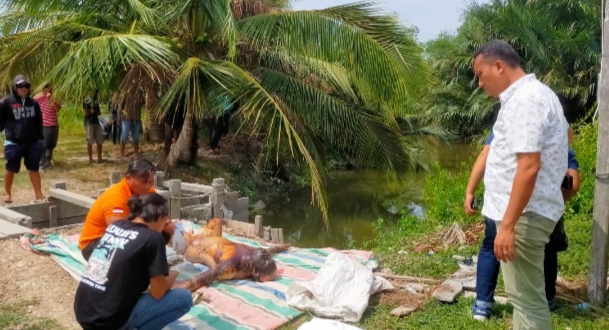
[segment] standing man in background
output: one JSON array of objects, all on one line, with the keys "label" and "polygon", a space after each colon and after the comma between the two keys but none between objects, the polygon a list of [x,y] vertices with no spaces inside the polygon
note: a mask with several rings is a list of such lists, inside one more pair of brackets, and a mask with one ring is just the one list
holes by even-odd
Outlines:
[{"label": "standing man in background", "polygon": [[482,214],[496,222],[497,234],[494,243],[494,252],[501,264],[506,292],[514,308],[513,330],[532,329],[544,330],[552,329],[550,312],[545,295],[544,262],[544,250],[557,223],[564,211],[564,201],[560,187],[567,170],[568,149],[567,132],[568,127],[561,104],[553,91],[537,80],[534,74],[526,74],[520,65],[520,58],[516,51],[504,41],[495,40],[484,44],[474,55],[474,73],[479,81],[479,87],[491,96],[501,100],[501,109],[493,129],[495,137],[489,151],[484,178],[485,190]]},{"label": "standing man in background", "polygon": [[119,118],[121,126],[120,141],[120,157],[121,161],[125,159],[125,146],[127,141],[130,133],[133,142],[134,150],[134,159],[139,159],[139,143],[141,132],[142,125],[141,118],[141,109],[121,109]]},{"label": "standing man in background", "polygon": [[35,192],[36,201],[41,201],[45,199],[41,187],[41,180],[39,170],[39,162],[44,151],[43,141],[44,137],[43,131],[42,116],[39,104],[29,96],[31,84],[25,76],[19,74],[14,78],[13,87],[13,94],[3,98],[0,102],[0,131],[5,131],[6,138],[4,144],[4,151],[6,162],[5,185],[5,197],[4,202],[8,204],[12,203],[12,186],[15,173],[19,173],[22,159],[27,170]]},{"label": "standing man in background", "polygon": [[43,87],[42,93],[33,98],[39,103],[43,120],[44,146],[45,151],[44,151],[40,161],[40,172],[45,170],[52,165],[51,164],[53,156],[53,152],[57,145],[59,129],[58,122],[58,115],[61,108],[60,100],[52,99],[52,89],[49,83]]},{"label": "standing man in background", "polygon": [[102,148],[104,140],[102,129],[99,118],[101,112],[97,96],[98,92],[96,91],[92,100],[90,96],[86,97],[83,105],[84,117],[84,121],[86,132],[87,146],[87,150],[90,164],[94,162],[93,155],[93,144],[96,144],[97,148],[97,162],[102,163]]}]

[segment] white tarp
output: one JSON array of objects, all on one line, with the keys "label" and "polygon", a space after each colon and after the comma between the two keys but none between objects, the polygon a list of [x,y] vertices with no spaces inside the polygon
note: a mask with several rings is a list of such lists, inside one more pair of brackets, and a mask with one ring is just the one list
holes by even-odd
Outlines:
[{"label": "white tarp", "polygon": [[374,276],[372,271],[348,256],[339,252],[334,252],[328,256],[325,262],[320,269],[317,276],[314,280],[306,282],[296,281],[289,286],[286,295],[287,303],[296,308],[310,311],[318,316],[342,320],[348,322],[355,322],[359,321],[368,305],[370,295],[379,291],[393,289],[393,285],[383,277]]},{"label": "white tarp", "polygon": [[323,319],[317,318],[313,318],[313,319],[301,325],[298,330],[353,330],[361,330],[363,329],[334,320]]}]

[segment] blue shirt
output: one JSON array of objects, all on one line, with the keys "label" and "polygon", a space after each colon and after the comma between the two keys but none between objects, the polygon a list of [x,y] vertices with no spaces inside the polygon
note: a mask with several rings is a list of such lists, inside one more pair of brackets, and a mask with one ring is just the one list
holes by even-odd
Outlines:
[{"label": "blue shirt", "polygon": [[[579,168],[579,164],[576,158],[574,150],[570,147],[569,146],[568,153],[568,167],[569,169],[578,170]],[[484,145],[490,145],[492,141],[494,138],[494,133],[491,131],[490,135],[487,138],[484,143]]]}]

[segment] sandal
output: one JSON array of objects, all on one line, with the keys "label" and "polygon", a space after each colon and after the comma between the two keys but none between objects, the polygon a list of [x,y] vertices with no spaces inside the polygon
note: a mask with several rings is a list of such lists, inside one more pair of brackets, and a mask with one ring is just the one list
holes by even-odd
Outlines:
[{"label": "sandal", "polygon": [[10,198],[5,198],[4,201],[5,204],[10,204],[12,203],[12,199]]}]

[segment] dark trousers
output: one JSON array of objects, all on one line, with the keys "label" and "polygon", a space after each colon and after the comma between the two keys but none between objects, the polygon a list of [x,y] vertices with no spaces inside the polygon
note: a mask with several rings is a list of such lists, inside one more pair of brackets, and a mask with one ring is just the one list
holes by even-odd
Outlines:
[{"label": "dark trousers", "polygon": [[44,153],[44,141],[41,140],[30,143],[14,144],[5,145],[4,154],[6,161],[6,170],[15,173],[20,173],[21,163],[22,159],[27,170],[36,172],[39,171],[39,163],[41,158]]},{"label": "dark trousers", "polygon": [[48,168],[52,162],[53,152],[57,145],[58,138],[59,128],[58,126],[52,126],[43,128],[44,138],[44,151],[41,157],[39,164],[41,168]]},{"label": "dark trousers", "polygon": [[222,136],[223,135],[227,135],[229,131],[229,125],[230,115],[231,114],[227,113],[213,120],[210,131],[210,146],[212,150],[218,148],[219,142]]},{"label": "dark trousers", "polygon": [[[477,301],[482,301],[491,303],[494,302],[494,292],[496,288],[500,267],[500,263],[497,259],[494,253],[494,241],[497,233],[495,221],[485,217],[485,230],[483,242],[478,256],[476,286]],[[546,297],[548,301],[554,299],[556,294],[556,289],[555,285],[557,277],[558,265],[557,251],[554,242],[552,242],[552,238],[557,236],[552,233],[551,240],[545,247],[544,269],[546,293]],[[564,222],[562,216],[559,222]],[[561,227],[557,224],[556,228]]]}]

